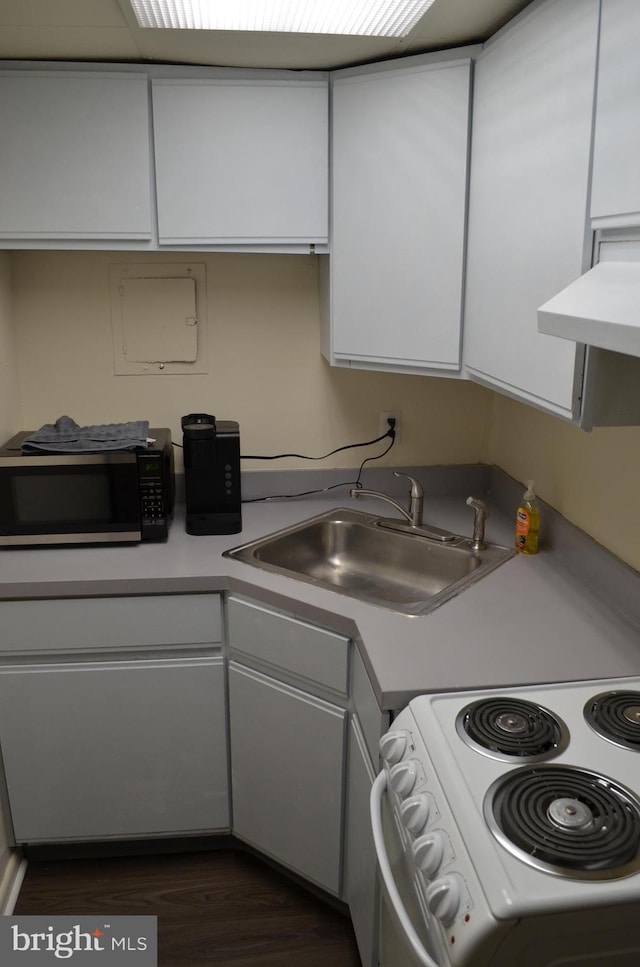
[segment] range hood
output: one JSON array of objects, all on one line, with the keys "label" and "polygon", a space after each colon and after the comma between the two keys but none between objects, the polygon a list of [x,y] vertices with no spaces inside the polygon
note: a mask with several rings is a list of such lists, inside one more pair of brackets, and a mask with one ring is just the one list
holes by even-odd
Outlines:
[{"label": "range hood", "polygon": [[543,333],[632,356],[640,356],[640,261],[601,261],[538,309],[538,330]]}]

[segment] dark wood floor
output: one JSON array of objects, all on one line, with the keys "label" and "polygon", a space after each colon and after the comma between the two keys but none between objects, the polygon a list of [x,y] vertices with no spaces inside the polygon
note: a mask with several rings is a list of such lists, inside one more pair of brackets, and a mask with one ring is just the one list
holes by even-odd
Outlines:
[{"label": "dark wood floor", "polygon": [[361,967],[349,918],[287,877],[244,851],[226,849],[193,853],[30,862],[14,913],[26,915],[143,914],[158,916],[159,967],[299,967]]}]

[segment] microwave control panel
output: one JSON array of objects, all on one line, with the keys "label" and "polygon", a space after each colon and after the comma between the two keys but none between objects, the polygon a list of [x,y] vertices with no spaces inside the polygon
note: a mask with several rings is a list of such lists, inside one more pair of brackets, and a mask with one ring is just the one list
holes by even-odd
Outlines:
[{"label": "microwave control panel", "polygon": [[141,531],[143,540],[159,541],[168,538],[168,515],[166,503],[166,483],[162,456],[161,452],[138,455],[138,470],[141,516]]}]

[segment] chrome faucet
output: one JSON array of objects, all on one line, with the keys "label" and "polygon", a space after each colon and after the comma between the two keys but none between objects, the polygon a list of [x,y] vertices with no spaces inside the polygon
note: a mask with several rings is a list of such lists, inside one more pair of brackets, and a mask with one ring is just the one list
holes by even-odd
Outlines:
[{"label": "chrome faucet", "polygon": [[482,550],[485,546],[484,535],[486,518],[489,516],[489,510],[485,502],[477,498],[470,496],[466,499],[466,504],[474,509],[475,514],[472,541],[472,546],[475,551]]},{"label": "chrome faucet", "polygon": [[430,525],[424,525],[422,520],[423,514],[424,492],[422,485],[413,477],[405,473],[394,471],[394,476],[407,478],[411,484],[409,495],[409,510],[405,510],[403,506],[393,498],[386,494],[380,492],[357,488],[352,488],[349,495],[356,498],[365,496],[372,497],[385,501],[393,506],[405,519],[408,523],[391,520],[381,520],[377,522],[382,526],[391,529],[411,532],[440,541],[454,541],[454,535],[449,532]]},{"label": "chrome faucet", "polygon": [[396,508],[401,515],[414,527],[418,527],[422,526],[422,518],[424,493],[422,485],[414,478],[407,474],[395,471],[393,476],[400,477],[405,477],[410,480],[411,484],[410,495],[410,507],[409,511],[405,510],[395,499],[383,493],[359,488],[352,488],[350,491],[350,496],[355,497],[367,496],[377,498],[386,501]]}]

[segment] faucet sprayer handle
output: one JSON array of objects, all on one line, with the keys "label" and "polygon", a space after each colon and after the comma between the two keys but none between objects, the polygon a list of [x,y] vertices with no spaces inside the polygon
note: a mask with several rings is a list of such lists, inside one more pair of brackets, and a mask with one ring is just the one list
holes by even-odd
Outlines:
[{"label": "faucet sprayer handle", "polygon": [[472,542],[474,549],[481,550],[484,548],[484,531],[486,518],[489,516],[489,509],[485,502],[470,495],[466,500],[466,504],[474,509],[475,515]]},{"label": "faucet sprayer handle", "polygon": [[474,508],[475,511],[482,514],[485,518],[489,516],[489,511],[488,507],[486,503],[480,499],[472,496],[469,496],[466,501],[466,504]]},{"label": "faucet sprayer handle", "polygon": [[424,495],[424,491],[420,482],[410,475],[406,473],[394,471],[394,476],[399,477],[403,477],[407,479],[411,482],[411,487],[410,494],[411,498],[422,498]]}]

